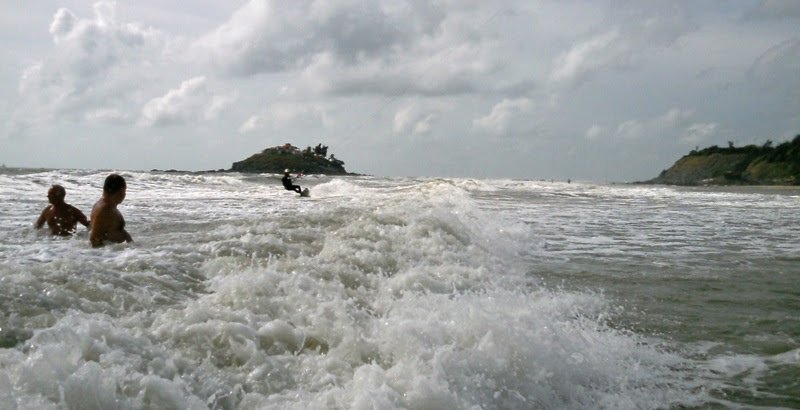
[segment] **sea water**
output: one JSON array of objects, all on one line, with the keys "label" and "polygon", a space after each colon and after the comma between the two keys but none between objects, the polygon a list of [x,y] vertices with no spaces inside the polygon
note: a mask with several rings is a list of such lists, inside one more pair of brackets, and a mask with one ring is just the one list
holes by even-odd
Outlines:
[{"label": "sea water", "polygon": [[800,408],[800,191],[796,188],[687,188],[542,181],[308,176],[296,182],[311,189],[310,199],[282,189],[278,174],[121,172],[128,182],[127,198],[119,207],[135,242],[91,249],[84,226],[71,238],[52,237],[31,227],[46,204],[47,187],[58,182],[66,188],[68,201],[88,214],[109,171],[1,169],[0,177],[0,409],[257,409],[268,408],[397,409],[509,409]]}]

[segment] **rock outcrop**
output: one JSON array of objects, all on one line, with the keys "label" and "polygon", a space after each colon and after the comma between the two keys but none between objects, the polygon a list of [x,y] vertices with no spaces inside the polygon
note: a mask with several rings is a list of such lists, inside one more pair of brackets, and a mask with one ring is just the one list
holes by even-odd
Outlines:
[{"label": "rock outcrop", "polygon": [[333,154],[327,157],[327,146],[318,145],[314,148],[309,147],[302,151],[289,143],[283,145],[265,149],[260,153],[255,154],[246,159],[232,163],[231,171],[250,173],[283,173],[285,169],[289,169],[293,172],[300,172],[310,174],[343,175],[348,173],[343,166],[344,162],[335,158]]}]

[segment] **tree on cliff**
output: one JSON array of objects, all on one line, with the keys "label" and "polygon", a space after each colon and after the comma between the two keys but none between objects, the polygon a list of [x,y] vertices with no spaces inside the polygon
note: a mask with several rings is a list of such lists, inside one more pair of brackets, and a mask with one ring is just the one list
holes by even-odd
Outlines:
[{"label": "tree on cliff", "polygon": [[336,160],[335,155],[331,154],[330,159],[330,161],[337,165],[342,166],[346,163],[345,162],[337,159]]},{"label": "tree on cliff", "polygon": [[670,169],[662,171],[659,176],[648,182],[685,185],[706,184],[760,184],[764,185],[775,184],[800,185],[800,134],[790,142],[784,142],[773,148],[773,142],[769,140],[761,146],[749,145],[736,148],[730,140],[728,148],[721,148],[715,145],[701,150],[696,148],[675,163]]},{"label": "tree on cliff", "polygon": [[323,146],[322,144],[318,144],[313,150],[315,154],[323,157],[327,157],[327,154],[328,146]]},{"label": "tree on cliff", "polygon": [[255,154],[244,160],[233,163],[231,170],[241,172],[274,173],[283,173],[283,169],[300,170],[306,173],[311,173],[337,175],[349,174],[343,167],[344,162],[337,159],[332,155],[330,159],[326,158],[328,147],[319,143],[315,148],[309,147],[302,151],[288,143],[284,145],[265,149],[260,154]]}]

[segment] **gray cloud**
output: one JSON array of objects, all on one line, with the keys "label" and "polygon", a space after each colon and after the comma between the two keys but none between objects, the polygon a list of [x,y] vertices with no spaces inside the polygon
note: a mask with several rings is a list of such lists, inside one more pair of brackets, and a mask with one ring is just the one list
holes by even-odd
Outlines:
[{"label": "gray cloud", "polygon": [[[481,24],[494,17],[499,6],[471,8],[417,1],[378,3],[370,1],[315,2],[303,1],[288,3],[266,0],[251,0],[224,24],[195,42],[192,52],[200,59],[222,68],[233,74],[246,76],[259,74],[301,70],[311,92],[338,95],[379,94],[393,96],[408,94],[429,95],[454,95],[492,89],[495,85],[486,82],[484,77],[499,68],[508,56],[495,53],[496,42],[481,31]],[[529,88],[530,79],[505,79],[502,86],[511,89]]]},{"label": "gray cloud", "polygon": [[775,20],[781,20],[800,19],[800,2],[793,0],[762,0],[751,9],[745,12],[743,16],[744,20],[764,20],[768,21]]},{"label": "gray cloud", "polygon": [[585,135],[588,140],[608,142],[620,141],[627,143],[634,141],[644,141],[651,142],[659,140],[666,140],[677,141],[689,144],[698,144],[716,135],[720,125],[712,123],[699,123],[695,118],[695,113],[690,110],[673,108],[661,115],[652,118],[640,119],[631,119],[621,122],[615,127],[610,128],[603,125],[595,124],[586,131]]},{"label": "gray cloud", "polygon": [[54,37],[55,42],[57,43],[64,37],[71,33],[78,21],[77,17],[69,10],[64,8],[61,8],[56,12],[49,30],[50,34]]},{"label": "gray cloud", "polygon": [[789,91],[800,97],[800,62],[800,38],[792,38],[781,42],[770,48],[760,55],[750,68],[748,73],[752,79],[764,86]]},{"label": "gray cloud", "polygon": [[321,2],[303,0],[288,2],[273,0],[252,0],[234,14],[230,19],[215,30],[199,39],[193,46],[198,59],[207,60],[237,75],[248,75],[282,71],[302,66],[318,53],[330,51],[339,59],[349,64],[390,52],[393,47],[401,46],[419,33],[432,30],[437,22],[419,18],[419,9],[414,7],[415,3],[383,4],[371,1]]},{"label": "gray cloud", "polygon": [[[696,145],[796,135],[800,125],[799,47],[794,19],[797,2],[726,2],[726,9],[710,2],[611,0],[507,0],[492,3],[478,0],[390,1],[342,0],[263,0],[187,3],[142,0],[135,2],[100,2],[91,7],[79,2],[62,10],[38,2],[4,4],[4,22],[23,19],[28,23],[0,30],[7,45],[0,50],[0,87],[0,163],[48,166],[38,153],[58,146],[59,164],[74,167],[110,166],[108,156],[90,152],[96,147],[124,146],[126,154],[115,157],[114,167],[208,169],[221,167],[271,145],[291,142],[298,146],[327,144],[354,170],[365,173],[490,176],[631,179],[650,177]],[[376,153],[393,152],[391,159]]]},{"label": "gray cloud", "polygon": [[331,120],[328,112],[328,108],[320,104],[307,104],[295,102],[280,102],[271,104],[263,111],[251,116],[243,123],[239,126],[238,131],[241,133],[249,133],[267,130],[280,132],[288,128],[310,127],[323,127],[331,125]]},{"label": "gray cloud", "polygon": [[192,121],[214,119],[222,111],[235,101],[235,95],[214,95],[207,85],[206,77],[199,76],[183,81],[178,88],[169,90],[165,95],[151,99],[143,106],[140,124],[144,126],[156,126],[177,125]]},{"label": "gray cloud", "polygon": [[158,31],[133,24],[116,22],[113,3],[100,2],[95,4],[93,18],[79,18],[69,9],[59,9],[54,15],[50,30],[54,44],[53,52],[36,63],[28,65],[21,76],[19,84],[20,103],[14,116],[15,120],[32,124],[50,123],[62,116],[75,121],[102,122],[108,123],[129,122],[134,118],[126,113],[130,111],[131,101],[138,95],[152,58],[159,56],[164,43]]},{"label": "gray cloud", "polygon": [[452,111],[453,107],[442,103],[433,103],[421,101],[406,101],[395,111],[393,119],[392,128],[394,134],[401,135],[421,136],[430,135],[434,127],[439,125],[443,114]]},{"label": "gray cloud", "polygon": [[640,67],[649,53],[657,49],[671,46],[680,38],[690,32],[697,29],[697,25],[685,8],[676,2],[639,2],[621,1],[616,4],[602,24],[557,57],[550,75],[550,80],[569,85],[580,84],[594,76],[598,72],[609,69],[630,69]]},{"label": "gray cloud", "polygon": [[518,99],[505,99],[495,105],[489,114],[473,120],[473,127],[478,130],[484,131],[497,136],[508,135],[517,135],[531,129],[528,127],[535,122],[532,120],[533,104],[531,100],[526,98],[520,98]]}]

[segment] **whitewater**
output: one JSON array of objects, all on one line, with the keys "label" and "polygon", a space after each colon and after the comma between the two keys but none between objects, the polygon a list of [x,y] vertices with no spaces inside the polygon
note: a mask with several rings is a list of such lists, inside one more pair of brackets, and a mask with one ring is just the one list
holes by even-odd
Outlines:
[{"label": "whitewater", "polygon": [[640,409],[665,408],[800,408],[800,187],[675,187],[555,181],[309,175],[295,182],[312,190],[308,199],[282,188],[279,175],[261,174],[117,171],[128,181],[127,197],[119,207],[134,242],[91,249],[84,226],[71,238],[54,237],[33,228],[52,183],[66,187],[66,200],[88,215],[110,171],[1,168],[0,173],[0,409]]}]

